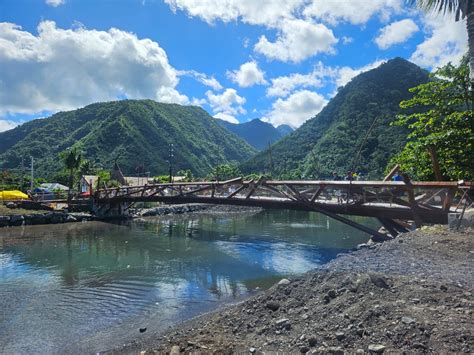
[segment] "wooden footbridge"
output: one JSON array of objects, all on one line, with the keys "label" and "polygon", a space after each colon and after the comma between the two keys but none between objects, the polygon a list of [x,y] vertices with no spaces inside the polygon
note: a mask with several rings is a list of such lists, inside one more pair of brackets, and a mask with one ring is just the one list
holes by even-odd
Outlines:
[{"label": "wooden footbridge", "polygon": [[469,194],[469,190],[474,186],[473,182],[428,182],[354,181],[276,181],[264,179],[245,181],[241,177],[230,180],[218,182],[191,182],[128,186],[110,189],[106,188],[96,191],[94,195],[94,205],[98,214],[127,214],[128,209],[137,202],[162,202],[171,204],[198,203],[249,206],[268,208],[314,211],[321,213],[353,227],[373,235],[385,237],[380,233],[343,216],[345,215],[376,217],[389,233],[394,236],[409,229],[412,224],[419,226],[425,223],[436,223],[447,224],[448,214],[458,211]]}]

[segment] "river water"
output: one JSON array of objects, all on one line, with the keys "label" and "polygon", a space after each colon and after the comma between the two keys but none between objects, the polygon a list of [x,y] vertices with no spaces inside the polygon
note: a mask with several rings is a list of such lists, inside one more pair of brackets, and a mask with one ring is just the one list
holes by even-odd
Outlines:
[{"label": "river water", "polygon": [[[368,239],[367,235],[317,213],[267,210],[257,213],[201,214],[151,218],[119,224],[93,222],[59,225],[17,227],[0,229],[0,353],[94,353],[114,348],[135,339],[140,339],[203,312],[211,310],[224,303],[230,303],[269,287],[284,276],[297,275],[316,268]],[[359,219],[357,221],[370,225],[369,220]],[[139,329],[147,327],[147,331],[140,334]]]}]

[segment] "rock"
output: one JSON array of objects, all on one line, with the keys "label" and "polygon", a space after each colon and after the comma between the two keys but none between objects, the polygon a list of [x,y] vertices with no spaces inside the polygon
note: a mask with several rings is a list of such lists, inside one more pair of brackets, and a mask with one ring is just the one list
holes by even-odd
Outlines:
[{"label": "rock", "polygon": [[10,225],[13,226],[19,226],[23,225],[24,221],[24,216],[20,215],[13,215],[11,216],[10,217]]},{"label": "rock", "polygon": [[278,282],[278,286],[285,286],[290,284],[291,283],[290,280],[289,280],[285,278],[283,279],[282,279]]},{"label": "rock", "polygon": [[342,332],[336,332],[335,337],[336,335],[336,339],[340,341],[344,339],[345,338],[345,334]]},{"label": "rock", "polygon": [[13,202],[8,202],[4,205],[8,208],[13,209],[17,207],[17,205]]},{"label": "rock", "polygon": [[310,349],[306,346],[302,346],[300,349],[300,353],[304,353],[303,354],[307,353]]},{"label": "rock", "polygon": [[441,285],[440,288],[440,290],[445,291],[449,290],[448,289],[446,285]]},{"label": "rock", "polygon": [[143,328],[139,328],[139,332],[142,333],[146,332],[147,328],[145,327],[141,327]]},{"label": "rock", "polygon": [[416,320],[412,318],[405,316],[401,318],[401,321],[405,324],[410,325],[417,322],[416,321]]},{"label": "rock", "polygon": [[340,347],[330,347],[324,352],[328,354],[339,355],[344,355],[344,350]]},{"label": "rock", "polygon": [[362,349],[357,349],[355,353],[356,354],[360,355],[365,353],[366,352]]},{"label": "rock", "polygon": [[253,354],[257,351],[256,350],[254,347],[251,347],[249,350],[250,353]]},{"label": "rock", "polygon": [[375,286],[386,289],[390,288],[390,284],[389,286],[388,281],[385,277],[371,274],[369,275],[370,279]]},{"label": "rock", "polygon": [[8,216],[0,216],[0,227],[5,227],[9,225],[10,219]]},{"label": "rock", "polygon": [[170,355],[175,355],[180,354],[181,350],[180,352],[180,346],[176,345],[172,346],[170,351]]},{"label": "rock", "polygon": [[318,341],[317,342],[317,338],[313,336],[313,337],[308,338],[308,343],[310,347],[312,347],[316,346]]},{"label": "rock", "polygon": [[277,325],[275,326],[281,327],[286,326],[284,325],[288,324],[289,320],[290,319],[284,318],[277,320],[275,324]]},{"label": "rock", "polygon": [[368,350],[371,354],[372,353],[380,354],[384,352],[386,347],[384,345],[380,344],[372,344],[368,346]]},{"label": "rock", "polygon": [[360,243],[362,244],[358,244],[356,247],[357,251],[358,250],[366,248],[369,248],[370,246],[371,245],[364,243]]},{"label": "rock", "polygon": [[329,290],[327,295],[331,298],[336,298],[337,296],[337,294],[335,290],[331,289],[332,290]]},{"label": "rock", "polygon": [[271,301],[266,303],[266,308],[267,308],[273,311],[277,311],[280,307],[280,304],[279,303],[274,301]]},{"label": "rock", "polygon": [[70,215],[67,215],[65,219],[66,222],[76,222],[77,220],[74,216]]}]

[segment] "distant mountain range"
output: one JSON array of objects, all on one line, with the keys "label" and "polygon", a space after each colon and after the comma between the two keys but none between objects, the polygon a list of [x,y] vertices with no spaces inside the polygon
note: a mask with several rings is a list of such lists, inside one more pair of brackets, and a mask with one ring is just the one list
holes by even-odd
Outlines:
[{"label": "distant mountain range", "polygon": [[173,170],[190,169],[198,176],[205,176],[213,166],[231,161],[243,161],[255,154],[256,150],[234,134],[223,128],[206,111],[199,107],[159,103],[149,100],[124,100],[119,101],[93,104],[80,109],[55,114],[49,118],[34,120],[0,134],[0,168],[19,168],[22,158],[28,161],[30,156],[34,156],[37,176],[50,176],[64,167],[57,155],[70,147],[80,147],[87,159],[104,168],[111,168],[116,159],[125,174],[134,174],[137,168],[150,171],[152,175],[168,173],[169,144],[173,144]]},{"label": "distant mountain range", "polygon": [[276,128],[269,123],[261,121],[260,119],[254,119],[248,122],[237,124],[218,119],[217,122],[223,127],[232,132],[244,140],[253,147],[258,150],[262,150],[292,132],[293,130],[289,125],[281,125]]},{"label": "distant mountain range", "polygon": [[390,158],[401,150],[407,140],[407,129],[389,125],[401,111],[398,104],[411,96],[408,89],[428,81],[428,73],[412,63],[400,58],[395,58],[374,69],[361,74],[356,77],[339,91],[319,114],[305,122],[302,126],[267,149],[259,153],[243,164],[242,169],[246,172],[271,172],[276,176],[282,175],[294,178],[306,178],[329,177],[334,170],[342,175],[349,169],[353,169],[370,178],[380,179]]}]

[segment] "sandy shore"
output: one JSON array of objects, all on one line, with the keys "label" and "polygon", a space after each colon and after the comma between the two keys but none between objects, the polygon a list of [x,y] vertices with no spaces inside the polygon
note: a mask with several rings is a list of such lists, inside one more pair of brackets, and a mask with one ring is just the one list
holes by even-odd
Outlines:
[{"label": "sandy shore", "polygon": [[474,232],[471,228],[460,232],[448,231],[445,227],[434,226],[412,232],[390,241],[342,255],[326,265],[322,271],[310,272],[299,278],[284,280],[270,289],[243,302],[194,319],[171,329],[166,334],[156,334],[144,342],[136,342],[112,351],[116,353],[189,353],[193,352],[222,354],[231,353],[259,353],[279,351],[285,353],[377,353],[406,351],[420,353],[474,352],[473,338],[474,246]]}]

